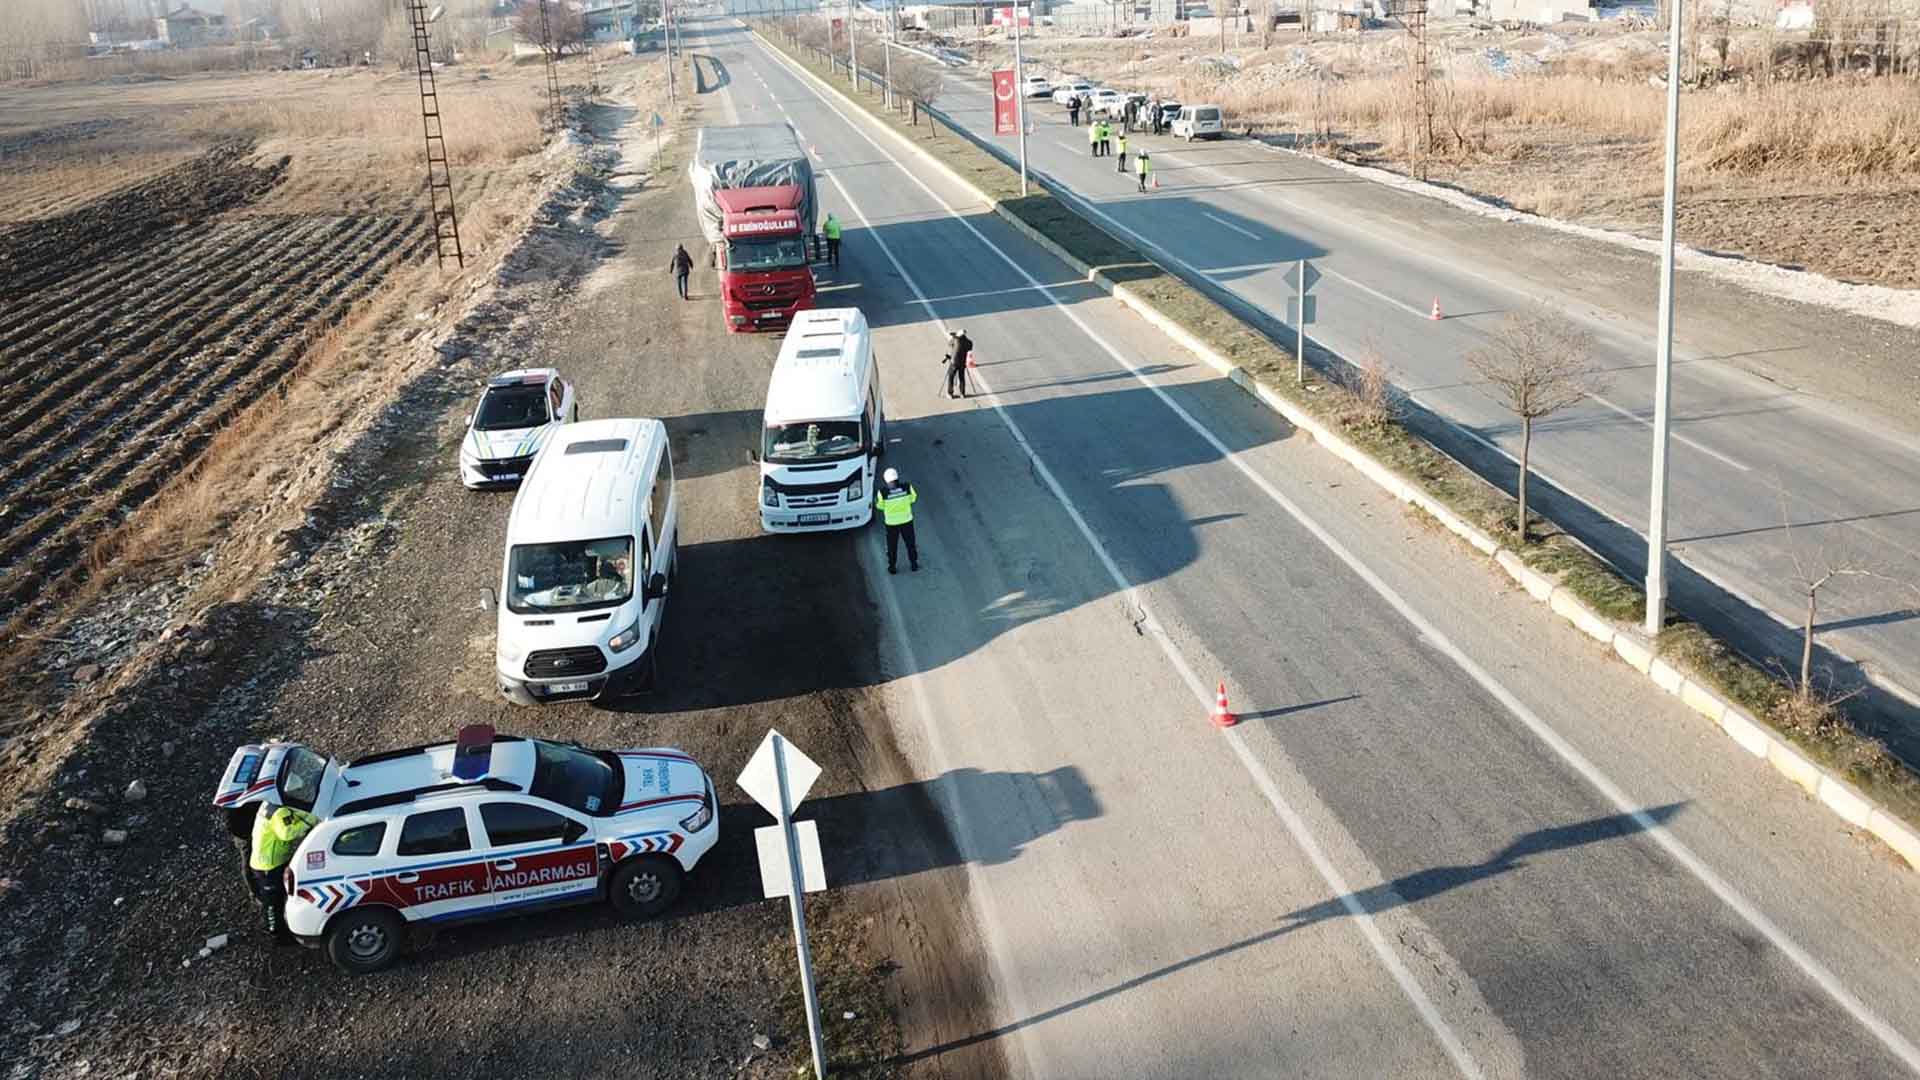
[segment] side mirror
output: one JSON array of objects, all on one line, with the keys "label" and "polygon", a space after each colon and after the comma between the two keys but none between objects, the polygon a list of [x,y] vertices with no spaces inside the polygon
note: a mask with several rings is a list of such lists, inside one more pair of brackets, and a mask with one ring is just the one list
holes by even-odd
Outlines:
[{"label": "side mirror", "polygon": [[477,416],[477,412],[467,414],[466,421],[466,427],[471,428]]},{"label": "side mirror", "polygon": [[563,843],[572,844],[581,838],[588,831],[586,825],[572,819],[568,819],[563,836]]},{"label": "side mirror", "polygon": [[664,598],[668,591],[667,577],[663,574],[656,572],[647,581],[644,593],[645,598],[650,600]]},{"label": "side mirror", "polygon": [[497,592],[490,586],[483,586],[478,593],[479,611],[488,612],[495,610],[498,604]]},{"label": "side mirror", "polygon": [[756,449],[748,448],[747,455],[750,463],[758,464],[760,459]]}]

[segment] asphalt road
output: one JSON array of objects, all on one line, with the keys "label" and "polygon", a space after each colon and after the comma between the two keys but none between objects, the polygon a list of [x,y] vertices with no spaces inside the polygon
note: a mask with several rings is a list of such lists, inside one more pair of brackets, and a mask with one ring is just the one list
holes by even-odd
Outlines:
[{"label": "asphalt road", "polygon": [[[1650,481],[1656,262],[1649,256],[1524,225],[1492,221],[1246,140],[1192,143],[1135,134],[1131,145],[1150,148],[1161,188],[1142,196],[1109,160],[1090,157],[1085,133],[1051,103],[1033,102],[1028,153],[1032,167],[1068,187],[1104,224],[1284,325],[1291,288],[1283,278],[1297,259],[1309,259],[1323,272],[1311,339],[1350,359],[1377,353],[1410,399],[1453,426],[1452,450],[1507,483],[1520,446],[1519,422],[1486,392],[1464,358],[1488,341],[1508,313],[1551,309],[1592,331],[1605,386],[1582,403],[1537,424],[1531,460],[1547,487],[1545,508],[1637,579],[1644,576]],[[1669,525],[1675,605],[1717,629],[1739,626],[1741,648],[1796,668],[1805,576],[1831,562],[1885,575],[1836,579],[1821,592],[1818,626],[1841,685],[1853,682],[1852,660],[1920,694],[1920,425],[1902,363],[1875,396],[1847,370],[1857,355],[1910,356],[1920,335],[1869,320],[1750,294],[1697,273],[1682,273],[1678,289]],[[938,105],[962,127],[991,139],[990,89],[982,82],[952,74]],[[1920,760],[1920,717],[1894,706],[1908,730],[1896,741],[1911,760]],[[1564,494],[1584,504],[1564,511]]]},{"label": "asphalt road", "polygon": [[[1919,1065],[1920,1003],[1913,994],[1920,910],[1910,877],[1645,682],[1537,608],[1499,596],[1485,564],[1425,526],[994,218],[729,23],[700,22],[687,36],[733,120],[791,120],[818,158],[823,202],[846,222],[845,267],[822,302],[860,305],[875,327],[891,431],[887,460],[919,485],[923,572],[885,575],[878,531],[852,538],[873,591],[896,736],[954,833],[992,969],[994,1026],[931,1045],[907,1032],[912,1061],[995,1042],[1020,1076],[1888,1076]],[[963,326],[977,343],[985,396],[953,402],[937,390],[942,327]],[[1244,723],[1223,734],[1205,720],[1215,681],[1225,681]]]}]

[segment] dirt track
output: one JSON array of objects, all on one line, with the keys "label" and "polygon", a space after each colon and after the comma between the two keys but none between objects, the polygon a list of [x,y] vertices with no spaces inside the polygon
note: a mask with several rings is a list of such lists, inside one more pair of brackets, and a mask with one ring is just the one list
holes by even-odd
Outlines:
[{"label": "dirt track", "polygon": [[[833,1053],[848,1075],[891,1075],[902,1040],[887,1007],[907,1000],[940,1042],[981,1028],[978,957],[965,924],[964,875],[921,785],[910,783],[893,751],[878,667],[875,618],[851,536],[777,540],[759,535],[750,445],[776,340],[725,334],[713,303],[676,304],[663,269],[674,242],[696,232],[677,168],[668,187],[631,193],[605,247],[566,227],[549,230],[510,269],[516,282],[459,340],[475,352],[405,390],[383,435],[357,455],[365,485],[338,487],[282,566],[250,598],[219,608],[204,626],[162,645],[167,662],[119,697],[53,791],[39,798],[0,848],[5,865],[22,867],[0,915],[24,931],[0,947],[0,1012],[21,1020],[0,1030],[0,1057],[21,1062],[17,1076],[156,1074],[191,1076],[788,1076],[804,1054],[784,908],[759,898],[751,829],[768,821],[731,782],[767,727],[777,725],[826,768],[807,812],[820,820],[834,891],[810,902]],[[679,908],[660,923],[626,926],[594,908],[451,931],[383,977],[346,979],[313,954],[267,948],[217,822],[197,809],[235,742],[271,734],[306,740],[343,756],[438,738],[479,718],[513,730],[609,745],[680,745],[705,763],[721,787],[723,840],[696,872]],[[660,415],[670,426],[682,501],[680,572],[663,645],[663,692],[623,710],[504,707],[491,690],[492,619],[473,599],[496,572],[509,495],[464,492],[451,468],[462,414],[487,371],[551,362],[582,386],[583,416]],[[913,1075],[993,1076],[993,1048],[985,1045],[912,1065]],[[137,775],[152,789],[147,806],[125,806],[115,796]],[[205,937],[226,932],[235,943],[204,962],[193,956]],[[132,829],[128,846],[109,850],[96,839],[102,826]],[[583,282],[593,257],[611,249],[619,258]],[[99,816],[65,806],[75,795],[102,805]],[[771,1054],[754,1049],[758,1033],[775,1039]],[[79,1032],[47,1038],[75,1016]]]},{"label": "dirt track", "polygon": [[0,625],[17,623],[54,603],[81,568],[91,545],[193,462],[222,425],[296,369],[310,345],[399,264],[424,257],[428,240],[420,214],[230,217],[281,182],[285,161],[263,167],[250,163],[245,144],[228,144],[143,183],[56,216],[0,230],[0,368],[9,386],[0,429]]}]

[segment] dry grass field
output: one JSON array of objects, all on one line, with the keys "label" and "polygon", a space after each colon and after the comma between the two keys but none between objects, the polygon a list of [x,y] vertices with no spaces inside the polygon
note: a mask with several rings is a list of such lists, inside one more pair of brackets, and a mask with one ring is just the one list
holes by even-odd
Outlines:
[{"label": "dry grass field", "polygon": [[[57,83],[0,88],[0,360],[6,407],[0,411],[0,639],[16,642],[40,632],[66,603],[130,569],[194,551],[246,514],[300,463],[299,440],[310,445],[355,404],[339,392],[379,386],[383,350],[395,349],[446,306],[467,275],[436,266],[427,209],[417,93],[412,75],[363,70],[204,75],[134,82]],[[503,67],[442,72],[440,94],[469,270],[473,274],[530,214],[532,193],[551,166],[539,120],[545,87],[534,71]]]},{"label": "dry grass field", "polygon": [[[1920,82],[1909,74],[1812,76],[1803,38],[1756,30],[1729,33],[1725,67],[1711,47],[1699,61],[1710,77],[1682,96],[1682,240],[1695,246],[1818,271],[1843,280],[1920,288],[1920,138]],[[1661,179],[1665,54],[1660,33],[1604,24],[1515,33],[1456,26],[1434,30],[1433,155],[1425,162],[1429,177],[1531,212],[1650,235],[1657,235]],[[1405,172],[1416,172],[1424,135],[1407,69],[1407,35],[1392,29],[1301,39],[1295,32],[1278,32],[1265,50],[1251,33],[1223,54],[1213,38],[1037,39],[1028,57],[1043,74],[1074,73],[1107,84],[1224,105],[1235,130]]]}]

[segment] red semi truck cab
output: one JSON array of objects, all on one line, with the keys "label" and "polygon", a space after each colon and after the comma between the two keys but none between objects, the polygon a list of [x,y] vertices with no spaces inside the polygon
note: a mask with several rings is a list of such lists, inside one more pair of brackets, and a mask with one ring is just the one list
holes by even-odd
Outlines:
[{"label": "red semi truck cab", "polygon": [[715,190],[712,198],[721,211],[722,240],[714,246],[714,260],[720,282],[725,319],[731,333],[786,328],[798,312],[813,308],[817,291],[809,264],[809,240],[801,220],[802,191],[796,185]]}]

